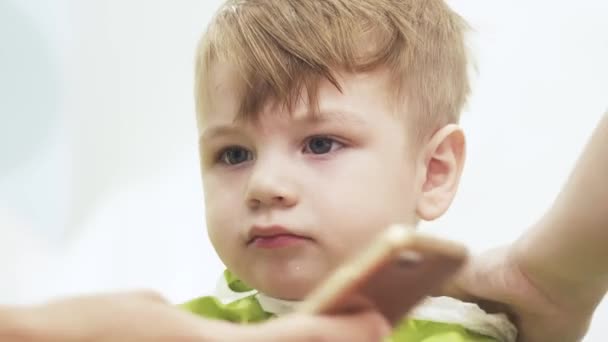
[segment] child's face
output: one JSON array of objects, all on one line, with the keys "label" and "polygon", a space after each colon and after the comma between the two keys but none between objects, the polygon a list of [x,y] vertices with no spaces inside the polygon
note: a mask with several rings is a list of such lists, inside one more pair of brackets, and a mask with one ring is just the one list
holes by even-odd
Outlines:
[{"label": "child's face", "polygon": [[214,107],[202,119],[201,146],[207,225],[210,238],[222,261],[246,283],[269,295],[285,299],[300,299],[346,257],[359,250],[378,232],[392,223],[415,223],[418,200],[425,177],[417,172],[417,160],[406,136],[406,113],[394,113],[394,103],[390,98],[388,75],[381,71],[340,77],[343,93],[327,82],[321,84],[319,91],[320,118],[315,119],[308,115],[306,106],[300,103],[292,116],[278,112],[269,106],[257,122],[235,121],[239,100],[231,83],[228,69],[217,66],[213,90]]}]

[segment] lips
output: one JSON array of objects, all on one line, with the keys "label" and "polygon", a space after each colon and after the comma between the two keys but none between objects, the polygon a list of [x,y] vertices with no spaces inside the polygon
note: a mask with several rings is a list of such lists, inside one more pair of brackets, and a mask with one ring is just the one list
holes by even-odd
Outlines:
[{"label": "lips", "polygon": [[277,225],[270,226],[253,226],[249,233],[247,245],[252,245],[261,248],[269,249],[286,247],[303,242],[312,240],[311,238],[295,233],[285,227]]}]

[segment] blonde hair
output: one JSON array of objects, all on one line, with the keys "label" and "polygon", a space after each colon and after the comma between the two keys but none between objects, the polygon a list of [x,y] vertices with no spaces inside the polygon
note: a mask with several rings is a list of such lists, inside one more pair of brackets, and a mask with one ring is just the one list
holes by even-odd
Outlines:
[{"label": "blonde hair", "polygon": [[337,67],[351,72],[363,72],[386,66],[393,78],[396,95],[407,101],[408,113],[414,121],[414,135],[420,138],[445,124],[459,121],[460,114],[470,90],[465,42],[466,23],[441,0],[227,0],[217,13],[200,42],[197,53],[195,83],[197,113],[199,118],[211,104],[210,75],[216,62],[227,63],[235,68],[235,74],[242,78],[242,91],[238,118],[255,118],[270,100],[282,104],[291,112],[302,94],[306,94],[309,106],[313,112],[317,109],[319,80],[326,79],[339,89],[342,89],[334,73]]}]

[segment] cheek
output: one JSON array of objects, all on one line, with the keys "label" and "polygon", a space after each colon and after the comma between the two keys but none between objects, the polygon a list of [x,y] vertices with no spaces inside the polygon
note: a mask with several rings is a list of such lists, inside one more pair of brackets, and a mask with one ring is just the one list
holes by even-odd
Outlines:
[{"label": "cheek", "polygon": [[213,201],[208,202],[206,210],[206,228],[209,239],[217,255],[225,266],[232,267],[239,259],[241,250],[238,245],[242,240],[238,230],[238,218],[230,209],[225,201],[219,201],[216,196]]},{"label": "cheek", "polygon": [[413,210],[413,204],[416,199],[414,165],[398,156],[397,152],[375,153],[371,152],[354,156],[338,167],[328,172],[329,176],[319,177],[323,182],[318,188],[326,188],[329,201],[337,204],[344,203],[342,210],[349,212],[361,209],[361,213],[372,212],[392,212],[390,208],[397,207],[400,211]]},{"label": "cheek", "polygon": [[205,215],[208,234],[213,244],[220,247],[226,245],[233,244],[237,240],[234,235],[238,234],[238,225],[239,211],[241,207],[239,204],[242,199],[238,198],[238,194],[235,188],[223,185],[208,179],[203,182],[205,198]]},{"label": "cheek", "polygon": [[[405,162],[400,163],[396,160],[390,163],[375,161],[359,162],[357,166],[351,165],[341,176],[333,177],[331,182],[327,181],[321,187],[327,190],[316,194],[317,198],[316,203],[322,204],[317,209],[325,214],[326,220],[330,225],[326,228],[331,231],[333,236],[344,239],[344,243],[348,242],[354,245],[360,245],[368,242],[371,237],[389,225],[395,223],[406,223],[413,224],[415,220],[415,212],[416,194],[414,185],[415,177],[409,166]],[[335,238],[335,243],[341,243]]]}]

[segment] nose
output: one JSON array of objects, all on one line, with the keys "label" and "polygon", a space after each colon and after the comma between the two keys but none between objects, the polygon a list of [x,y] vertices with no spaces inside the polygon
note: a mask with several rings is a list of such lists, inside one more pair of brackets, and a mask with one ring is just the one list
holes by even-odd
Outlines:
[{"label": "nose", "polygon": [[247,205],[252,209],[257,209],[261,207],[266,207],[287,208],[295,206],[299,199],[295,184],[290,180],[291,174],[287,168],[285,163],[269,162],[262,163],[262,161],[258,160],[253,170],[248,183],[246,198]]}]

